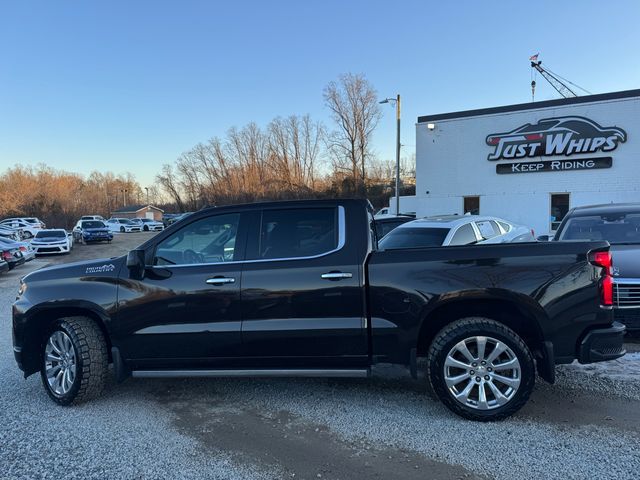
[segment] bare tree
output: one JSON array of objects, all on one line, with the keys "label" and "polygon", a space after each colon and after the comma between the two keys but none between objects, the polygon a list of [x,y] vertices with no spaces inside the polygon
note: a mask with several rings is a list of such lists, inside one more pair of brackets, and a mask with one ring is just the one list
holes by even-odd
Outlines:
[{"label": "bare tree", "polygon": [[363,75],[349,73],[341,75],[338,81],[332,81],[325,87],[323,96],[327,107],[331,110],[336,129],[328,136],[328,146],[334,161],[334,168],[340,170],[349,169],[355,185],[364,191],[366,179],[366,165],[372,155],[370,146],[372,135],[381,117],[381,112],[378,104],[376,91]]}]

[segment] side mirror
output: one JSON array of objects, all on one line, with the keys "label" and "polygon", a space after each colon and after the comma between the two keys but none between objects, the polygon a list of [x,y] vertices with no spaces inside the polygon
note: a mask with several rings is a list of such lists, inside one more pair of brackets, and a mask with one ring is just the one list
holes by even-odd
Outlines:
[{"label": "side mirror", "polygon": [[126,263],[127,268],[130,270],[130,274],[132,278],[140,279],[144,278],[145,266],[145,251],[142,249],[136,249],[128,252]]},{"label": "side mirror", "polygon": [[552,237],[549,235],[541,235],[537,237],[537,240],[541,242],[547,242],[552,240]]}]

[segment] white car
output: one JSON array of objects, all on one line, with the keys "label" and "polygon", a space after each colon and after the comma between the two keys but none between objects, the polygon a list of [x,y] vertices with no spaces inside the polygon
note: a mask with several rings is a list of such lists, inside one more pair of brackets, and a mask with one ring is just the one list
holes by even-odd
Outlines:
[{"label": "white car", "polygon": [[17,248],[21,251],[26,263],[35,258],[35,252],[31,246],[29,242],[15,241],[9,238],[0,236],[0,248],[4,246],[11,248]]},{"label": "white car", "polygon": [[57,253],[64,254],[68,253],[72,250],[73,241],[64,229],[46,229],[38,232],[31,242],[31,246],[35,252],[36,255]]},{"label": "white car", "polygon": [[111,218],[104,223],[109,229],[112,232],[128,233],[131,232],[140,232],[143,228],[138,224],[133,222],[129,219],[125,218]]},{"label": "white car", "polygon": [[42,225],[40,221],[34,222],[27,221],[26,219],[20,218],[11,218],[0,221],[0,226],[2,226],[19,231],[22,238],[31,238],[35,236],[38,231],[42,230]]},{"label": "white car", "polygon": [[130,220],[137,224],[141,227],[143,231],[160,231],[164,230],[164,224],[161,222],[146,218],[135,218]]},{"label": "white car", "polygon": [[390,232],[380,240],[379,245],[380,249],[411,248],[418,248],[442,246],[457,246],[461,245],[530,242],[536,241],[534,232],[530,228],[512,223],[496,217],[473,215],[445,215],[443,216],[427,217],[402,224]]}]

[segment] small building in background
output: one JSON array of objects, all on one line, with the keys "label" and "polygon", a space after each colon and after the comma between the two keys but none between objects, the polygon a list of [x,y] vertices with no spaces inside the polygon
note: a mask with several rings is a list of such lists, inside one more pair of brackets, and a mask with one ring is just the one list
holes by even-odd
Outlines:
[{"label": "small building in background", "polygon": [[112,217],[125,218],[146,218],[158,221],[162,221],[164,212],[163,210],[152,205],[128,205],[115,210],[111,214]]}]

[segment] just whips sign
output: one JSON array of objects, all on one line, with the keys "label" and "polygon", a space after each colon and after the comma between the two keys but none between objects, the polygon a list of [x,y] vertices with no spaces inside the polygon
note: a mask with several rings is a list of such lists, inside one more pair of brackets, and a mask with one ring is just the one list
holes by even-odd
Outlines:
[{"label": "just whips sign", "polygon": [[494,150],[487,156],[490,161],[519,159],[530,157],[557,156],[567,156],[578,154],[613,151],[617,148],[618,144],[626,141],[627,135],[623,129],[616,127],[603,127],[588,118],[575,116],[542,119],[535,124],[527,124],[519,127],[509,132],[489,134],[486,138],[487,145],[492,146]]}]

